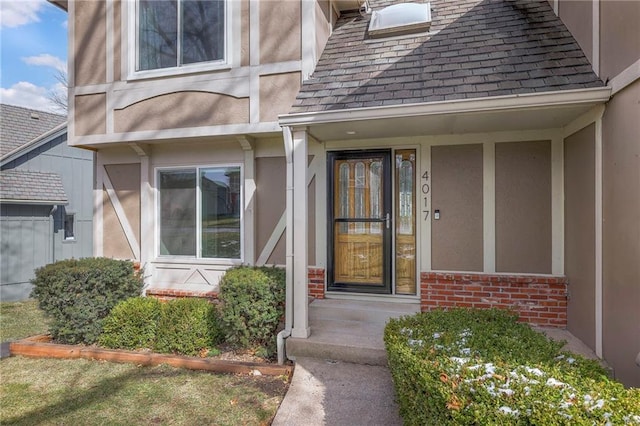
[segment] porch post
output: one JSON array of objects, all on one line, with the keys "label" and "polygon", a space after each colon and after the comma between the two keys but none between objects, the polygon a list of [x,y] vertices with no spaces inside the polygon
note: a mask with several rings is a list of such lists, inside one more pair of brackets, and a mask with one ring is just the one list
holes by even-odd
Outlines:
[{"label": "porch post", "polygon": [[287,206],[287,208],[293,207],[293,229],[287,229],[287,233],[292,232],[293,258],[293,322],[292,337],[307,338],[310,334],[308,319],[308,201],[307,173],[308,152],[308,136],[306,128],[293,130],[292,138],[293,154],[293,182],[286,182],[293,187],[293,206]]}]

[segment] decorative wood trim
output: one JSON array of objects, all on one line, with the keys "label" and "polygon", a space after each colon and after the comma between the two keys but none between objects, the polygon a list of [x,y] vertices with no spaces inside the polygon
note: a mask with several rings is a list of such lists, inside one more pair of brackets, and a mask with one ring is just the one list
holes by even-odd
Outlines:
[{"label": "decorative wood trim", "polygon": [[483,145],[483,260],[483,268],[485,273],[494,273],[496,270],[496,241],[495,204],[496,200],[495,187],[495,143],[486,141]]},{"label": "decorative wood trim", "polygon": [[624,89],[633,83],[640,78],[640,59],[628,67],[609,81],[609,84],[612,88],[612,96]]},{"label": "decorative wood trim", "polygon": [[603,130],[602,121],[602,115],[595,122],[595,257],[594,261],[595,269],[595,293],[594,297],[595,307],[595,351],[597,356],[603,358],[603,139],[602,134]]},{"label": "decorative wood trim", "polygon": [[551,229],[552,235],[552,273],[556,275],[560,275],[564,274],[564,142],[561,134],[559,134],[551,140],[551,220],[552,224]]},{"label": "decorative wood trim", "polygon": [[103,203],[104,178],[105,172],[103,163],[101,159],[101,155],[98,153],[95,159],[95,166],[96,179],[93,192],[93,208],[94,212],[93,217],[93,255],[99,257],[103,256],[103,244],[104,226]]},{"label": "decorative wood trim", "polygon": [[592,31],[592,47],[593,53],[592,66],[594,71],[596,75],[600,76],[600,0],[593,0],[592,5],[593,24]]}]

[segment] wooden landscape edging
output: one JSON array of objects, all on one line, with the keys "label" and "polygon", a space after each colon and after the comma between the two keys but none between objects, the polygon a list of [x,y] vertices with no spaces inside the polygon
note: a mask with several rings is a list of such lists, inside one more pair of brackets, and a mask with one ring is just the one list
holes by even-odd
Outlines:
[{"label": "wooden landscape edging", "polygon": [[51,343],[48,335],[40,335],[10,343],[10,355],[19,355],[40,358],[57,358],[70,359],[81,358],[107,361],[111,362],[130,363],[147,366],[166,364],[174,367],[223,373],[255,374],[258,372],[263,375],[277,376],[282,375],[290,376],[293,370],[293,366],[284,366],[262,363],[223,360],[175,355],[161,354],[149,352],[139,352],[124,350],[103,349],[103,348],[76,345],[68,345]]}]

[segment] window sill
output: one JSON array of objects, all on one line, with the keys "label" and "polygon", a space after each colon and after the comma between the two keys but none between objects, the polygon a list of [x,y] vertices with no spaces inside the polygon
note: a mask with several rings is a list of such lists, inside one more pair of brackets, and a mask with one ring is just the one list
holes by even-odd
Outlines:
[{"label": "window sill", "polygon": [[151,263],[155,265],[160,265],[164,264],[173,265],[201,265],[224,266],[238,266],[243,264],[242,259],[221,259],[199,258],[166,257],[162,257],[158,256]]},{"label": "window sill", "polygon": [[178,77],[207,72],[215,72],[228,71],[232,68],[231,64],[224,62],[226,63],[207,64],[179,67],[140,71],[136,71],[130,72],[126,79],[129,81],[133,81],[158,78],[167,77]]}]

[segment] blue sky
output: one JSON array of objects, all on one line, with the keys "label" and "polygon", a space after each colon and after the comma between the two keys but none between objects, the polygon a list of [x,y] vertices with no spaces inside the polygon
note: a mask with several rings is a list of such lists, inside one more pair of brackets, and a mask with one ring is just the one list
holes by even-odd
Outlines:
[{"label": "blue sky", "polygon": [[50,91],[62,91],[66,90],[56,77],[60,72],[66,72],[67,62],[67,13],[43,0],[0,0],[0,65],[0,102],[8,104],[17,105],[45,111],[60,112],[49,99]]}]

